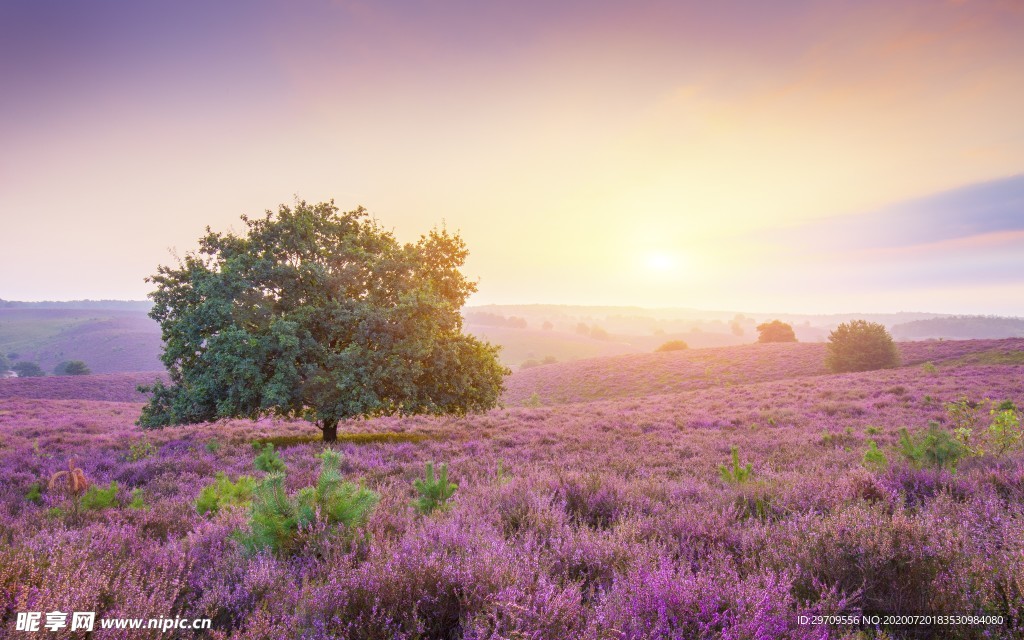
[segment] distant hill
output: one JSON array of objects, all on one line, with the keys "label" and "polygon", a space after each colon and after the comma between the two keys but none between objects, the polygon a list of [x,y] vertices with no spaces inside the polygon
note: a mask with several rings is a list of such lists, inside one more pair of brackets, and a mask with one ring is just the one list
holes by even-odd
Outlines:
[{"label": "distant hill", "polygon": [[68,360],[83,360],[94,373],[102,373],[163,370],[163,366],[159,359],[162,343],[158,324],[149,318],[143,310],[110,309],[99,307],[80,308],[16,307],[0,307],[0,353],[17,355],[16,360],[36,362],[47,372],[51,372],[60,362]]},{"label": "distant hill", "polygon": [[896,340],[946,339],[981,339],[1015,337],[1024,337],[1024,319],[1007,317],[963,316],[948,317],[918,320],[893,326],[891,332]]}]

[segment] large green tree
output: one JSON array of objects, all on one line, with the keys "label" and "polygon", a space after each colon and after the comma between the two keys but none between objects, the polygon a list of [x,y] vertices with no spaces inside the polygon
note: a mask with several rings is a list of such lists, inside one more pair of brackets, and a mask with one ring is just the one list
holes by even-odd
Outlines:
[{"label": "large green tree", "polygon": [[758,343],[785,342],[798,342],[794,330],[790,324],[777,320],[772,321],[759,324],[756,328],[759,333]]},{"label": "large green tree", "polygon": [[848,372],[863,371],[898,366],[900,361],[898,350],[891,336],[884,325],[863,320],[853,320],[842,324],[830,333],[825,364],[832,372]]},{"label": "large green tree", "polygon": [[144,427],[203,422],[226,417],[256,418],[267,414],[303,419],[319,424],[325,441],[336,440],[339,420],[397,414],[461,414],[495,407],[509,371],[497,361],[498,348],[462,333],[461,307],[476,287],[459,272],[468,253],[459,235],[436,229],[413,243],[401,244],[362,209],[341,213],[333,201],[315,204],[299,201],[254,219],[243,216],[246,234],[205,231],[197,251],[187,255],[175,266],[162,266],[147,281],[156,284],[150,316],[160,323],[165,347],[161,357],[170,374],[170,384],[158,382],[141,390],[153,393],[138,422]]}]

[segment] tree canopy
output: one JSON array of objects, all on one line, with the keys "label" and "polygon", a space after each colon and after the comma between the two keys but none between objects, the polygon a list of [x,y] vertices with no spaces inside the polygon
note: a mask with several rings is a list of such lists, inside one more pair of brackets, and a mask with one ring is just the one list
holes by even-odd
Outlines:
[{"label": "tree canopy", "polygon": [[156,284],[150,316],[160,323],[165,346],[161,359],[169,371],[170,385],[158,382],[141,390],[153,393],[138,422],[145,427],[203,422],[228,417],[256,418],[265,415],[300,418],[319,424],[327,441],[335,440],[339,420],[397,414],[461,414],[495,407],[509,370],[497,362],[497,347],[462,334],[461,306],[476,288],[459,270],[468,254],[462,238],[443,229],[433,230],[414,243],[401,244],[362,209],[341,213],[332,201],[315,204],[299,201],[254,219],[243,216],[247,234],[207,232],[199,241],[199,249],[172,266],[161,266],[147,281]]},{"label": "tree canopy", "polygon": [[830,333],[827,348],[826,365],[832,372],[844,372],[865,371],[899,365],[899,353],[891,336],[884,325],[863,320],[854,320],[840,325]]},{"label": "tree canopy", "polygon": [[74,360],[72,361],[65,361],[58,364],[54,371],[56,375],[65,375],[69,376],[80,375],[87,375],[91,373],[90,369],[84,361],[78,360]]},{"label": "tree canopy", "polygon": [[784,342],[798,342],[794,330],[790,324],[777,320],[772,321],[759,324],[756,328],[759,333],[758,342],[761,343]]}]

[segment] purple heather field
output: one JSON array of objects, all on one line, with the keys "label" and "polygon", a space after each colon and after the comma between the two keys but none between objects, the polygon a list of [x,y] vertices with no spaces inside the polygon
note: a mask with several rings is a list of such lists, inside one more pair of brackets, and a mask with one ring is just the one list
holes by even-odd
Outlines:
[{"label": "purple heather field", "polygon": [[[314,484],[320,467],[319,431],[305,422],[235,420],[148,432],[134,426],[142,405],[134,387],[157,373],[0,380],[0,637],[32,636],[13,632],[17,611],[96,611],[99,617],[211,617],[212,631],[180,637],[251,639],[281,638],[752,639],[894,638],[899,637],[1017,638],[1024,632],[1024,453],[966,457],[955,471],[911,466],[898,452],[900,427],[923,433],[931,421],[951,430],[950,403],[963,399],[1024,404],[1024,340],[903,342],[899,369],[827,375],[822,344],[767,344],[604,358],[525,369],[508,379],[504,408],[462,418],[385,418],[344,424],[337,444],[343,477],[379,493],[380,502],[357,533],[321,521],[300,529],[290,553],[246,553],[237,540],[249,527],[244,505],[201,516],[195,500],[216,475],[264,477],[254,466],[254,440],[276,439],[289,493]],[[799,616],[862,614],[1002,615],[1004,624],[946,626],[917,634],[838,625],[800,625]],[[118,484],[113,505],[71,513],[68,497],[45,482],[72,459],[96,485]],[[416,480],[428,462],[446,463],[458,488],[447,507],[422,516],[413,506]],[[747,482],[728,482],[718,472],[735,447],[752,472]],[[168,638],[174,633],[97,630],[91,638]],[[864,465],[869,439],[887,456],[888,466]],[[41,634],[48,638],[77,637],[66,630]],[[988,420],[990,403],[978,406],[979,420]]]}]

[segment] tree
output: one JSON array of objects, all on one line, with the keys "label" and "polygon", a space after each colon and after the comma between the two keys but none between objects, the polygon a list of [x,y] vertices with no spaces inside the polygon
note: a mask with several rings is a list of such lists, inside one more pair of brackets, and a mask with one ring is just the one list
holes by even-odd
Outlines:
[{"label": "tree", "polygon": [[688,348],[688,346],[686,342],[682,340],[672,340],[664,343],[655,351],[660,352],[666,352],[684,350]]},{"label": "tree", "polygon": [[11,363],[7,356],[1,353],[0,354],[0,374],[7,372],[11,367]]},{"label": "tree", "polygon": [[797,342],[797,338],[791,325],[778,320],[772,320],[772,321],[760,324],[756,328],[759,333],[758,343],[785,342]]},{"label": "tree", "polygon": [[77,360],[72,361],[65,361],[58,364],[54,371],[56,375],[87,375],[91,373],[91,371],[84,361]]},{"label": "tree", "polygon": [[833,372],[865,371],[899,365],[899,354],[891,336],[882,324],[868,322],[864,320],[854,320],[847,323],[843,323],[830,333],[827,347],[826,366]]},{"label": "tree", "polygon": [[462,333],[461,307],[476,287],[459,272],[468,253],[459,235],[435,229],[415,243],[401,244],[361,208],[341,214],[333,201],[315,204],[299,201],[253,220],[243,215],[246,235],[206,231],[195,251],[173,266],[162,266],[147,280],[156,284],[150,316],[160,324],[165,345],[162,357],[171,381],[140,388],[153,394],[138,422],[148,428],[210,421],[227,417],[257,418],[266,415],[306,419],[320,426],[325,441],[336,441],[339,420],[386,415],[461,414],[495,407],[509,371],[497,361],[498,348]]},{"label": "tree", "polygon": [[41,377],[46,375],[43,369],[37,364],[33,362],[21,361],[14,364],[11,368],[20,377]]}]

